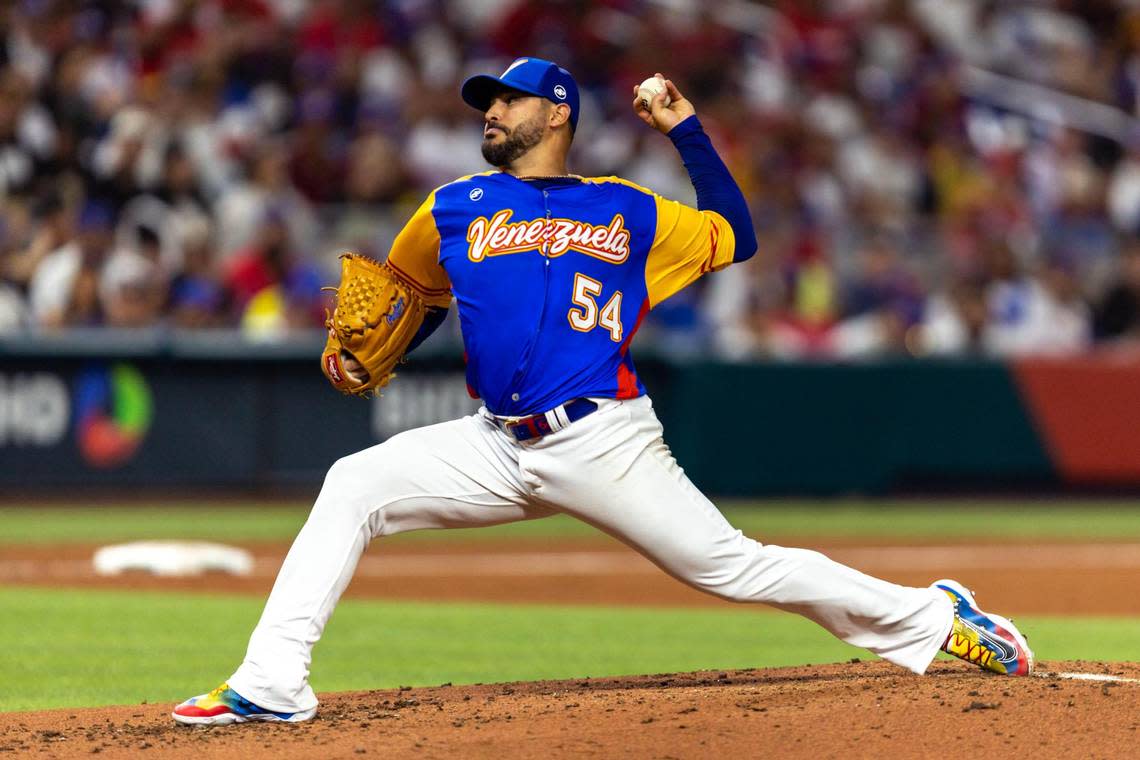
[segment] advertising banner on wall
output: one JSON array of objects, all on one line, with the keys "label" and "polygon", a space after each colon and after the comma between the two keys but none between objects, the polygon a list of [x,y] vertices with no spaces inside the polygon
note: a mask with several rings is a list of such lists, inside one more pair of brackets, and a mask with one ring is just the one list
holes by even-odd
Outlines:
[{"label": "advertising banner on wall", "polygon": [[[1138,368],[1077,362],[1009,366],[995,362],[884,361],[853,364],[743,364],[658,360],[639,360],[639,368],[677,460],[697,485],[713,494],[734,496],[872,494],[941,490],[1043,490],[1059,485],[1140,489],[1140,441],[1129,400],[1135,395]],[[397,436],[400,432],[474,413],[480,404],[469,396],[459,359],[416,356],[379,398],[346,397],[331,389],[308,355],[250,358],[242,352],[220,357],[207,352],[193,356],[0,356],[0,487],[9,491],[148,486],[165,489],[316,487],[336,459]]]},{"label": "advertising banner on wall", "polygon": [[332,390],[311,362],[292,359],[255,361],[141,358],[137,359],[4,357],[0,359],[0,485],[27,487],[99,485],[214,486],[250,487],[317,483],[336,458],[383,441],[404,430],[473,413],[480,404],[467,394],[462,367],[443,361],[406,373],[379,398],[346,397]]}]

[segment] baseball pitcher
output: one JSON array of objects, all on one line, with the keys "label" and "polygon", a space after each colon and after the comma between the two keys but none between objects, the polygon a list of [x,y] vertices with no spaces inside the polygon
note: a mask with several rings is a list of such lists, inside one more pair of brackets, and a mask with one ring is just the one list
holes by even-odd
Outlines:
[{"label": "baseball pitcher", "polygon": [[385,264],[347,255],[322,367],[334,387],[353,393],[370,392],[389,380],[393,364],[437,328],[454,299],[463,331],[469,388],[484,404],[472,417],[410,431],[334,463],[306,523],[288,553],[241,665],[224,685],[175,707],[175,721],[196,724],[307,720],[315,714],[318,700],[308,681],[311,653],[370,540],[417,529],[486,526],[565,513],[590,523],[639,551],[676,579],[726,600],[767,604],[809,617],[838,638],[922,674],[940,649],[1003,675],[1029,675],[1034,659],[1023,637],[1008,620],[979,610],[970,592],[954,581],[938,581],[926,588],[907,588],[867,576],[812,551],[761,544],[733,528],[676,464],[632,359],[630,344],[647,312],[706,273],[750,258],[758,247],[745,199],[706,135],[690,103],[669,79],[651,100],[635,87],[634,113],[673,143],[695,187],[699,208],[691,208],[617,177],[580,177],[567,172],[567,158],[579,117],[579,92],[571,74],[550,61],[520,57],[499,76],[477,75],[463,83],[461,98],[484,114],[482,155],[494,169],[458,179],[431,192],[399,234]]}]

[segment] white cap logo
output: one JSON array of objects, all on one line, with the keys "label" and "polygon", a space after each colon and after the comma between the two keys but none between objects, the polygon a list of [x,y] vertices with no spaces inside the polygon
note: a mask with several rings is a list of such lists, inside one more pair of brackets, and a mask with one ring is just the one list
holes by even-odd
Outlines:
[{"label": "white cap logo", "polygon": [[566,88],[560,84],[555,86],[553,91],[557,98],[563,100],[567,97],[567,93]]},{"label": "white cap logo", "polygon": [[469,198],[473,201],[477,201],[481,199],[484,193],[483,188],[476,187],[469,192]]}]

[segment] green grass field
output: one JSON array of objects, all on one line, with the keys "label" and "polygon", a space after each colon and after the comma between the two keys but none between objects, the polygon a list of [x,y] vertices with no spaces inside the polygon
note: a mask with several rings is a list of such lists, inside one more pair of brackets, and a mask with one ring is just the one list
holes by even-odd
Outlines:
[{"label": "green grass field", "polygon": [[[875,502],[869,501],[808,502],[802,501],[724,502],[721,509],[732,523],[747,533],[770,540],[786,536],[868,537],[877,536],[918,540],[969,536],[1016,539],[1069,539],[1140,538],[1140,501],[1048,501],[940,500]],[[245,541],[290,541],[306,518],[309,504],[215,505],[180,501],[174,509],[171,505],[0,507],[0,544],[92,542],[162,538]],[[421,532],[388,540],[463,540],[534,536],[595,537],[596,529],[562,516],[492,528]]]},{"label": "green grass field", "polygon": [[[728,605],[723,609],[691,610],[408,603],[345,600],[316,651],[312,682],[318,691],[665,672],[709,668],[758,667],[839,661],[867,654],[837,642],[813,624],[795,616]],[[263,600],[231,596],[3,588],[0,592],[0,711],[113,704],[172,702],[213,687],[236,667]],[[1042,538],[1140,538],[1140,504],[889,503],[851,502],[828,505],[782,502],[725,509],[737,526],[759,536],[884,536],[919,539],[967,535]],[[68,541],[96,542],[158,537],[236,540],[288,540],[304,519],[305,507],[251,506],[168,510],[132,508],[0,508],[0,558],[6,545]],[[1019,618],[1042,659],[1140,660],[1140,619]],[[477,536],[593,535],[594,531],[569,520],[553,519],[475,532]],[[455,531],[395,539],[448,541],[472,533]]]},{"label": "green grass field", "polygon": [[[312,683],[320,691],[525,680],[834,662],[869,655],[835,640],[813,624],[797,616],[728,606],[723,611],[410,603],[346,600],[339,608],[315,654]],[[0,670],[0,711],[108,704],[174,702],[210,688],[228,676],[242,657],[247,638],[260,612],[261,600],[247,597],[208,597],[180,594],[0,589],[0,636],[5,642],[5,658]],[[1032,635],[1035,648],[1049,659],[1140,660],[1140,620],[1027,618],[1018,621]]]}]

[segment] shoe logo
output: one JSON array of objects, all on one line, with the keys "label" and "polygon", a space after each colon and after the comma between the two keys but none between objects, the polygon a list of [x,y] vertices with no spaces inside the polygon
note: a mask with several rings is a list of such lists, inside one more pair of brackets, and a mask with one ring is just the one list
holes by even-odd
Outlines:
[{"label": "shoe logo", "polygon": [[1012,646],[1006,641],[986,632],[981,635],[985,646],[992,650],[995,650],[998,660],[1003,663],[1017,662],[1017,653],[1016,648]]},{"label": "shoe logo", "polygon": [[960,622],[967,633],[956,632],[951,636],[950,653],[973,662],[986,665],[996,656],[997,661],[1003,663],[1016,663],[1018,656],[1016,647],[989,631],[967,620],[960,618]]}]

